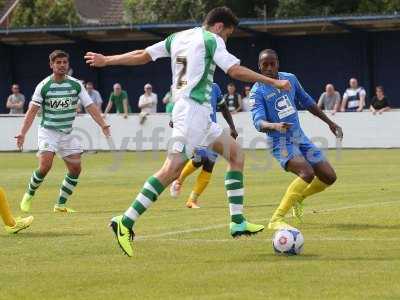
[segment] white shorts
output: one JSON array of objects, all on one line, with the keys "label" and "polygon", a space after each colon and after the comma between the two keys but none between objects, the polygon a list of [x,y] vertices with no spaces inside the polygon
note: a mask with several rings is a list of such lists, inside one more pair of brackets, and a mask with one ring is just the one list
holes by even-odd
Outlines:
[{"label": "white shorts", "polygon": [[172,137],[169,143],[169,151],[176,153],[184,153],[188,159],[192,157],[194,150],[198,147],[207,147],[210,145],[222,134],[223,130],[219,125],[211,121],[210,115],[211,113],[211,107],[200,104],[190,99],[179,99],[175,104],[172,114],[172,120],[173,124]]},{"label": "white shorts", "polygon": [[69,156],[73,154],[79,154],[83,152],[81,144],[77,137],[70,133],[68,134],[56,131],[51,129],[47,129],[39,126],[38,133],[38,145],[39,153],[48,151],[49,152],[53,152],[59,154],[62,158]]}]

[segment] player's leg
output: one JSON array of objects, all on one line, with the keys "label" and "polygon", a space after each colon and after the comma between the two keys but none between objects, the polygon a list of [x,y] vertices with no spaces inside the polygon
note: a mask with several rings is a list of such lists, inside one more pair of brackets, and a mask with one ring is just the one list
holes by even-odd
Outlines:
[{"label": "player's leg", "polygon": [[328,161],[324,160],[313,165],[313,169],[316,175],[311,183],[306,188],[303,193],[304,198],[308,197],[312,195],[323,191],[330,186],[336,181],[337,177],[335,171],[331,165]]},{"label": "player's leg", "polygon": [[173,153],[168,156],[162,168],[146,180],[140,192],[136,197],[129,208],[125,212],[124,214],[113,218],[110,225],[116,236],[119,244],[122,249],[128,256],[132,256],[133,252],[130,242],[134,236],[133,228],[138,219],[158,198],[167,186],[175,180],[179,175],[186,162],[186,158],[180,153]]},{"label": "player's leg", "polygon": [[179,197],[180,194],[182,189],[182,186],[186,178],[199,168],[202,164],[202,158],[195,154],[193,158],[186,163],[179,177],[171,184],[170,189],[170,193],[171,197],[175,197],[173,198]]},{"label": "player's leg", "polygon": [[286,170],[293,173],[298,176],[291,183],[288,187],[278,207],[275,211],[269,223],[268,227],[275,230],[290,227],[292,227],[284,222],[284,218],[288,211],[298,203],[298,202],[303,200],[303,193],[307,187],[312,181],[314,177],[314,172],[312,167],[306,160],[303,156],[299,155],[296,149],[297,145],[288,145],[288,158],[287,162],[283,161],[283,165]]},{"label": "player's leg", "polygon": [[20,207],[23,212],[29,212],[35,193],[44,180],[45,177],[51,169],[55,153],[52,151],[39,151],[38,155],[39,161],[39,168],[33,172],[29,182],[28,187],[26,191],[20,204]]},{"label": "player's leg", "polygon": [[31,216],[23,218],[20,217],[14,218],[12,214],[7,200],[5,191],[1,186],[0,189],[0,215],[4,223],[4,227],[6,232],[9,233],[17,233],[20,231],[29,227],[33,221],[33,217]]},{"label": "player's leg", "polygon": [[67,169],[67,173],[64,178],[59,191],[59,195],[56,203],[54,207],[54,212],[72,213],[76,211],[71,208],[66,206],[66,203],[71,195],[72,195],[78,183],[79,176],[81,172],[81,153],[76,153],[63,157]]},{"label": "player's leg", "polygon": [[[231,218],[230,230],[233,237],[239,236],[245,234],[253,234],[263,230],[265,226],[254,224],[247,222],[243,214],[244,192],[243,174],[244,162],[244,153],[239,144],[232,138],[228,132],[224,130],[212,143],[212,150],[224,157],[228,162],[228,167],[225,176],[225,186],[228,198]],[[212,126],[218,126],[214,122]]]},{"label": "player's leg", "polygon": [[212,151],[207,150],[202,158],[203,164],[202,162],[203,167],[201,171],[196,180],[196,182],[190,195],[187,201],[186,206],[189,208],[200,208],[198,205],[198,199],[208,185],[210,180],[215,163],[217,156],[217,154]]},{"label": "player's leg", "polygon": [[191,157],[199,139],[203,139],[201,135],[207,125],[205,121],[209,120],[209,114],[204,114],[203,118],[196,112],[204,108],[190,100],[180,99],[175,105],[172,117],[173,125],[172,137],[169,142],[168,155],[162,167],[152,176],[147,179],[140,192],[123,215],[112,218],[110,226],[112,229],[122,250],[129,256],[133,256],[133,250],[130,242],[134,236],[133,228],[139,218],[158,198],[168,185],[178,178],[189,157]]},{"label": "player's leg", "polygon": [[311,165],[316,176],[314,177],[312,181],[303,192],[303,198],[297,202],[295,204],[293,208],[293,216],[302,221],[303,216],[304,212],[303,205],[303,200],[307,197],[317,193],[321,192],[331,185],[336,181],[336,176],[335,172],[332,167],[326,159],[322,151],[317,147],[305,136],[304,136],[299,146],[301,152],[304,157],[310,165]]}]

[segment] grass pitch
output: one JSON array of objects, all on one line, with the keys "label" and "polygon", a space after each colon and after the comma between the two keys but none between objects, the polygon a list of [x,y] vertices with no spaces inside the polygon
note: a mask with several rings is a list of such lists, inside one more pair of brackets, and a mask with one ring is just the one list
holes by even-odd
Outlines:
[{"label": "grass pitch", "polygon": [[[32,208],[35,220],[31,228],[11,237],[0,231],[0,299],[254,299],[400,299],[400,184],[400,150],[347,150],[340,153],[331,151],[328,155],[338,174],[336,185],[325,192],[307,199],[305,225],[298,226],[305,238],[305,250],[303,255],[296,257],[280,257],[273,254],[270,239],[273,232],[266,231],[252,238],[233,240],[228,233],[229,216],[223,183],[225,161],[218,162],[211,184],[201,199],[202,209],[190,210],[183,207],[194,180],[194,176],[187,181],[181,199],[170,199],[167,190],[139,221],[136,228],[137,240],[134,245],[134,257],[130,259],[121,253],[107,224],[112,216],[121,213],[127,208],[147,177],[161,165],[164,153],[102,153],[84,156],[83,172],[78,186],[68,204],[80,212],[72,215],[53,214],[52,209],[64,173],[63,162],[58,160],[36,195]],[[293,176],[282,171],[265,151],[248,152],[245,174],[246,197],[245,214],[250,221],[266,224]],[[13,154],[0,154],[0,165],[3,173],[0,184],[6,188],[13,211],[18,214],[18,205],[31,174],[37,163],[34,154]]]}]

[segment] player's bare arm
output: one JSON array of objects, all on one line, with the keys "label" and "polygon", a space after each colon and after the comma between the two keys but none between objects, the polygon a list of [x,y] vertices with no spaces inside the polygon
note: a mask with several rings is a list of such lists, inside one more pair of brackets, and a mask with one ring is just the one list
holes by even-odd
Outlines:
[{"label": "player's bare arm", "polygon": [[332,132],[337,138],[342,139],[343,137],[343,132],[342,128],[331,120],[316,104],[315,104],[308,108],[308,111],[319,118],[327,124]]},{"label": "player's bare arm", "polygon": [[260,131],[263,132],[273,131],[286,132],[286,130],[290,128],[292,125],[291,123],[283,122],[277,123],[273,123],[265,121],[261,121],[260,127]]},{"label": "player's bare arm", "polygon": [[220,107],[221,112],[223,116],[230,128],[231,134],[231,136],[235,139],[237,138],[238,134],[235,127],[232,117],[231,113],[230,113],[227,105],[225,101]]},{"label": "player's bare arm", "polygon": [[241,81],[254,83],[257,82],[261,82],[266,84],[271,85],[281,90],[289,91],[291,88],[290,82],[287,80],[283,80],[275,79],[262,75],[247,68],[239,65],[235,65],[228,69],[228,75],[233,78]]},{"label": "player's bare arm", "polygon": [[30,105],[29,109],[25,115],[23,123],[19,135],[18,133],[15,137],[17,140],[17,147],[21,150],[22,150],[25,138],[26,133],[28,132],[33,122],[35,117],[39,111],[40,107],[36,105]]},{"label": "player's bare arm", "polygon": [[123,102],[124,115],[122,116],[126,119],[128,116],[128,99],[124,99]]},{"label": "player's bare arm", "polygon": [[90,104],[90,105],[86,107],[86,110],[91,116],[97,124],[101,127],[103,134],[107,137],[111,136],[110,135],[110,125],[106,124],[106,123],[100,113],[100,112],[95,104]]},{"label": "player's bare arm", "polygon": [[129,66],[140,65],[146,64],[152,61],[150,55],[144,50],[134,50],[136,51],[128,52],[123,54],[107,56],[103,55],[103,54],[91,52],[87,52],[85,56],[86,63],[93,67],[102,67],[114,65],[125,65]]}]

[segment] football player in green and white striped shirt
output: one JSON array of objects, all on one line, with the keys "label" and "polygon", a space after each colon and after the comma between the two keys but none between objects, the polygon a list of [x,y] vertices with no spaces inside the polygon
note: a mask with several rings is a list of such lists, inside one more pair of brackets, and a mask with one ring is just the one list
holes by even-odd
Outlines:
[{"label": "football player in green and white striped shirt", "polygon": [[71,195],[78,182],[78,178],[81,171],[81,158],[82,148],[79,141],[71,133],[73,130],[73,123],[75,119],[78,102],[79,100],[87,111],[101,128],[106,137],[110,137],[109,125],[106,124],[98,109],[91,99],[81,82],[74,78],[66,74],[69,69],[69,56],[66,52],[59,50],[55,50],[49,55],[50,65],[53,73],[38,84],[32,97],[31,105],[25,116],[20,133],[16,136],[18,149],[22,149],[26,134],[31,126],[35,117],[40,109],[42,113],[42,119],[38,130],[39,168],[33,172],[26,193],[25,193],[20,205],[22,211],[27,212],[30,210],[31,204],[36,191],[51,168],[55,154],[58,153],[64,160],[68,171],[62,183],[57,201],[54,207],[54,212],[74,212],[74,210],[66,207],[66,202]]},{"label": "football player in green and white striped shirt", "polygon": [[102,67],[110,65],[139,65],[148,63],[164,57],[171,57],[173,83],[171,88],[173,97],[176,101],[172,114],[173,128],[170,152],[162,168],[146,181],[141,191],[123,216],[118,216],[112,219],[111,226],[117,238],[118,243],[127,255],[132,256],[133,252],[130,240],[133,235],[133,226],[137,220],[157,199],[164,189],[178,177],[188,158],[192,156],[193,150],[197,147],[208,147],[222,156],[228,161],[228,168],[225,178],[225,186],[227,193],[231,218],[230,233],[233,237],[254,234],[264,229],[264,226],[247,222],[243,214],[243,202],[244,198],[243,177],[244,155],[240,147],[234,139],[217,124],[212,122],[210,118],[211,110],[210,102],[214,73],[217,66],[234,79],[250,82],[260,82],[271,85],[279,89],[290,89],[290,83],[286,80],[276,80],[264,76],[239,65],[241,61],[227,51],[225,42],[238,24],[238,19],[228,7],[217,7],[209,12],[202,27],[195,28],[179,32],[171,35],[164,40],[143,50],[139,50],[119,55],[107,56],[98,53],[88,52],[85,57],[88,64],[95,67]]}]

